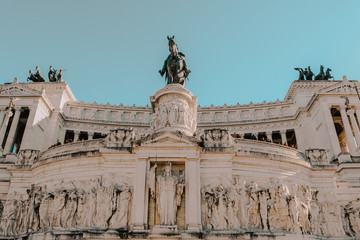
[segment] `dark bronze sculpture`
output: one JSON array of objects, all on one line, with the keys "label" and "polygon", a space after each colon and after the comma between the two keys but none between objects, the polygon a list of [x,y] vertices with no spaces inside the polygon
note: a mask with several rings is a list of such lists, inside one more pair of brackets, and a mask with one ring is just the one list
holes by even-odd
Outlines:
[{"label": "dark bronze sculpture", "polygon": [[49,81],[50,82],[56,82],[56,78],[55,73],[56,75],[56,69],[55,71],[51,65],[50,68],[48,75]]},{"label": "dark bronze sculpture", "polygon": [[327,68],[325,75],[325,80],[328,80],[332,78],[334,79],[335,78],[331,75],[331,71],[333,71],[329,68]]},{"label": "dark bronze sculpture", "polygon": [[50,83],[51,82],[63,82],[62,73],[66,71],[66,69],[55,70],[51,65],[50,68],[48,75]]},{"label": "dark bronze sculpture", "polygon": [[304,72],[302,68],[295,68],[293,69],[299,71],[299,76],[298,80],[304,80],[304,75],[305,77]]},{"label": "dark bronze sculpture", "polygon": [[183,86],[185,85],[185,81],[191,71],[188,68],[185,59],[185,55],[182,53],[178,51],[178,48],[174,36],[170,37],[168,35],[167,39],[169,40],[169,48],[170,54],[164,62],[163,68],[159,72],[162,77],[165,73],[165,79],[167,80],[167,84],[180,84]]},{"label": "dark bronze sculpture", "polygon": [[325,76],[324,69],[323,65],[320,65],[320,73],[316,76],[314,80],[325,80]]},{"label": "dark bronze sculpture", "polygon": [[314,73],[312,71],[310,66],[309,65],[307,69],[306,67],[304,73],[306,80],[312,80],[312,78],[314,75]]},{"label": "dark bronze sculpture", "polygon": [[29,70],[29,72],[30,76],[27,79],[28,82],[29,80],[35,82],[45,82],[45,78],[41,75],[40,69],[37,65],[36,68],[36,73],[34,74],[32,70]]}]

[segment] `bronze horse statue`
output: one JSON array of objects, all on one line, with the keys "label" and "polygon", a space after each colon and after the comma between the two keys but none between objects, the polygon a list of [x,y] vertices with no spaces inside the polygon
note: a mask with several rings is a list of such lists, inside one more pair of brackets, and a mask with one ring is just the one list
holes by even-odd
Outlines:
[{"label": "bronze horse statue", "polygon": [[314,80],[325,80],[325,76],[324,69],[323,65],[320,65],[320,73],[317,75],[316,76]]},{"label": "bronze horse statue", "polygon": [[169,48],[170,54],[166,59],[163,66],[162,70],[159,70],[160,75],[163,76],[165,75],[166,81],[167,79],[167,84],[180,84],[183,86],[185,85],[185,81],[191,71],[188,68],[185,59],[185,55],[182,53],[178,51],[178,47],[175,41],[175,37],[174,36],[170,37],[168,36],[167,38],[169,42]]},{"label": "bronze horse statue", "polygon": [[331,74],[332,69],[328,68],[327,69],[325,75],[325,80],[327,80],[331,79],[331,78],[335,80],[333,76]]}]

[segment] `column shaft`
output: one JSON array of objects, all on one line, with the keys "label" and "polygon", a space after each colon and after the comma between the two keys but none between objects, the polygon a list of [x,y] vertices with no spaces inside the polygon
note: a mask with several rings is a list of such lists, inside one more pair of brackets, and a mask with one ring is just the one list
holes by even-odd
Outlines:
[{"label": "column shaft", "polygon": [[339,140],[335,127],[334,123],[333,118],[330,111],[331,107],[328,106],[327,103],[323,103],[322,105],[324,116],[325,122],[327,126],[330,140],[333,150],[334,156],[337,157],[337,156],[341,151]]},{"label": "column shaft", "polygon": [[355,142],[354,141],[354,137],[352,133],[351,127],[346,113],[345,106],[341,106],[340,109],[341,116],[345,131],[345,134],[346,136],[349,149],[349,151],[351,154],[355,154],[356,150]]},{"label": "column shaft", "polygon": [[352,127],[355,134],[356,144],[357,142],[357,147],[359,147],[360,145],[360,133],[359,128],[354,115],[354,110],[351,109],[347,111],[348,116],[349,115]]},{"label": "column shaft", "polygon": [[281,130],[283,131],[280,131],[282,142],[282,144],[287,143],[286,132],[286,130]]},{"label": "column shaft", "polygon": [[0,127],[1,127],[3,122],[6,115],[6,110],[5,109],[1,109],[0,116]]},{"label": "column shaft", "polygon": [[73,142],[75,142],[79,139],[80,131],[74,131],[74,138]]},{"label": "column shaft", "polygon": [[94,133],[92,132],[88,132],[88,140],[92,140],[93,138]]},{"label": "column shaft", "polygon": [[272,143],[272,132],[266,132],[266,135],[267,139],[271,140]]},{"label": "column shaft", "polygon": [[20,150],[29,149],[43,150],[42,149],[40,145],[41,145],[39,140],[35,139],[35,138],[32,133],[34,129],[34,126],[33,126],[36,113],[37,103],[35,103],[29,110],[29,114],[25,129],[20,148]]},{"label": "column shaft", "polygon": [[21,112],[21,109],[17,109],[16,108],[14,117],[9,131],[8,138],[7,138],[3,153],[6,154],[12,152],[13,145],[14,143],[15,137],[17,130],[20,116]]},{"label": "column shaft", "polygon": [[0,130],[0,148],[2,148],[1,146],[4,140],[5,135],[7,127],[8,127],[9,120],[10,118],[13,114],[10,110],[7,110],[4,121],[3,122],[2,126]]}]

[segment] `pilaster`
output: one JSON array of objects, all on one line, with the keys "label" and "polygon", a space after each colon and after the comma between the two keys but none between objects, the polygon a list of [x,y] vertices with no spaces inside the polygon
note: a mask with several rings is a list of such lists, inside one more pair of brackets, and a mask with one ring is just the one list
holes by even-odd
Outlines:
[{"label": "pilaster", "polygon": [[201,205],[200,182],[200,159],[188,159],[185,164],[186,189],[185,200],[185,207],[186,211],[185,216],[185,222],[188,230],[193,232],[197,232],[201,231],[202,227],[201,222]]}]

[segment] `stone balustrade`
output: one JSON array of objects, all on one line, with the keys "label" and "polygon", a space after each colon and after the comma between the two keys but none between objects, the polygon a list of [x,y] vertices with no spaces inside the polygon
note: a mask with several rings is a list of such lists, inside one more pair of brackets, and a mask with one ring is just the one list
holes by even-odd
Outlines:
[{"label": "stone balustrade", "polygon": [[104,140],[105,139],[96,139],[92,140],[82,141],[77,142],[69,143],[63,145],[55,146],[45,151],[40,155],[39,162],[43,162],[48,160],[49,159],[63,159],[75,157],[78,153],[79,155],[94,152],[98,152],[99,148],[105,147]]}]

